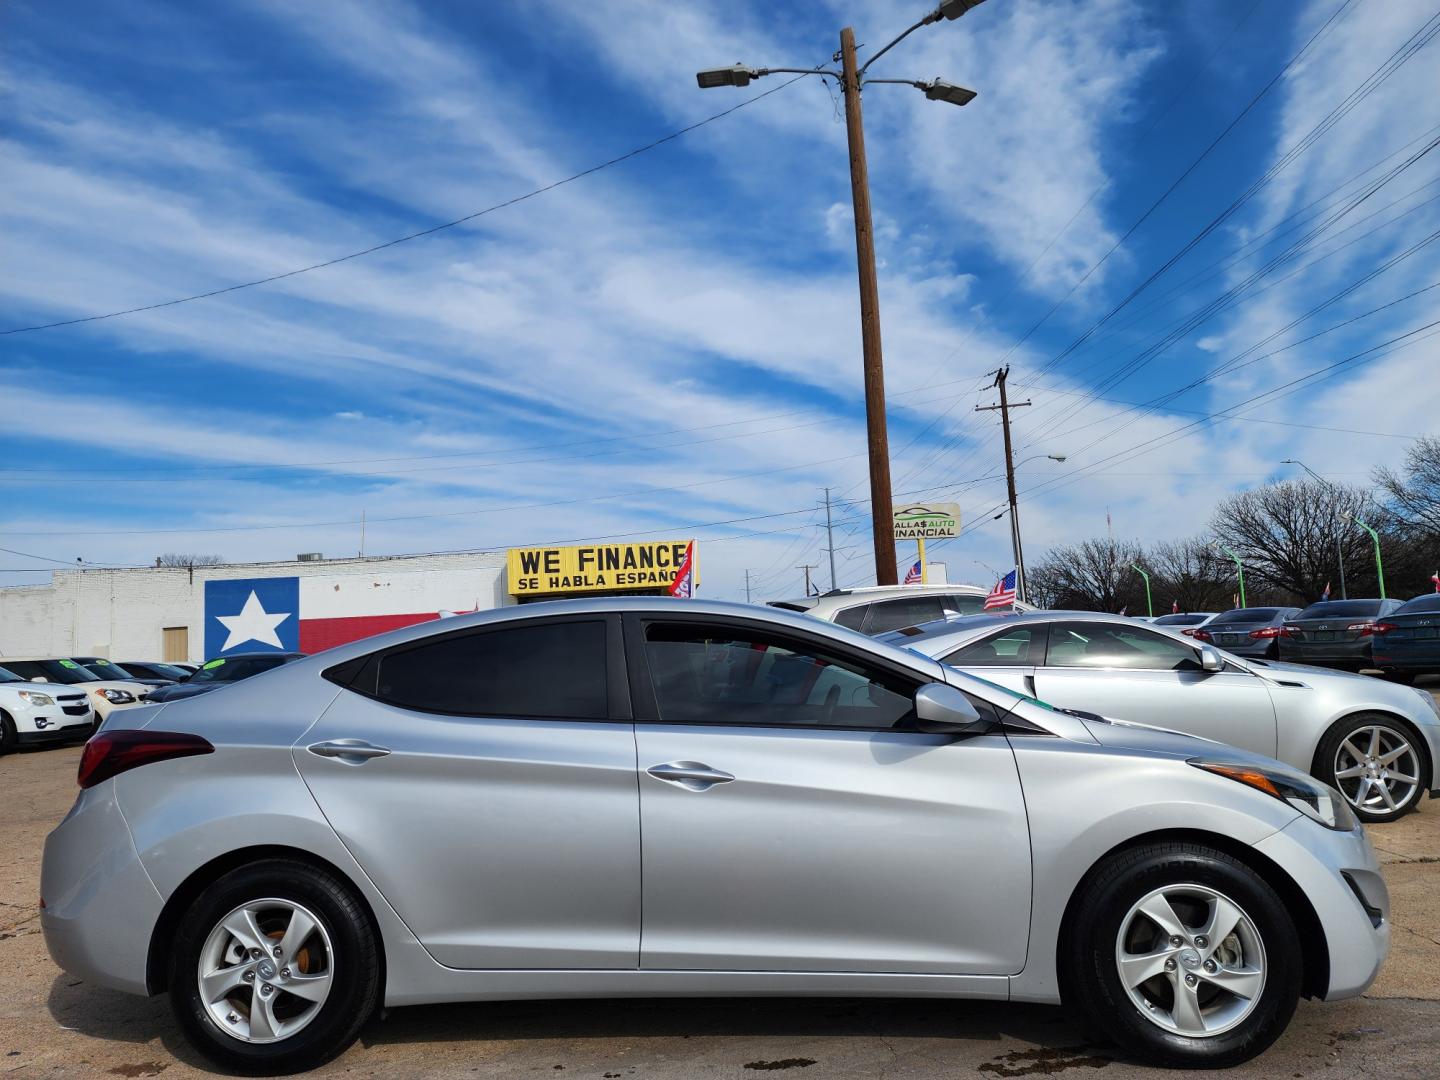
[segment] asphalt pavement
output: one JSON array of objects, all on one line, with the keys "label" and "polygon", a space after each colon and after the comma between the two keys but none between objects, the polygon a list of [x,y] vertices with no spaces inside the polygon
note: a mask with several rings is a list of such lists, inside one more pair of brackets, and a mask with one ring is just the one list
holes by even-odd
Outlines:
[{"label": "asphalt pavement", "polygon": [[[1103,1070],[1108,1078],[1154,1074],[1092,1039],[1064,1009],[991,1003],[919,1000],[798,1000],[748,999],[480,1004],[399,1008],[369,1027],[360,1042],[316,1076],[451,1078],[543,1075],[601,1080],[781,1076],[797,1078],[1022,1077]],[[72,803],[79,748],[28,751],[0,758],[0,1078],[154,1076],[174,1080],[208,1073],[174,1027],[167,998],[143,999],[104,990],[57,971],[45,952],[36,909],[41,841]],[[1232,1077],[1295,1077],[1364,1073],[1392,1078],[1436,1076],[1440,1046],[1440,801],[1429,801],[1405,820],[1371,828],[1393,899],[1394,945],[1383,974],[1363,998],[1332,1004],[1302,1001],[1290,1029],[1266,1055],[1227,1074]]]}]

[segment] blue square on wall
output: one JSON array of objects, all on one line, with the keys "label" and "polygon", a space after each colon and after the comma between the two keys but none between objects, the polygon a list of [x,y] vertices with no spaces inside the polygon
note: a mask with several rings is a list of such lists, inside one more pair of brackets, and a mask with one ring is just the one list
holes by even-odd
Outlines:
[{"label": "blue square on wall", "polygon": [[222,580],[213,580],[205,582],[205,655],[208,659],[232,653],[299,651],[299,577],[286,577]]}]

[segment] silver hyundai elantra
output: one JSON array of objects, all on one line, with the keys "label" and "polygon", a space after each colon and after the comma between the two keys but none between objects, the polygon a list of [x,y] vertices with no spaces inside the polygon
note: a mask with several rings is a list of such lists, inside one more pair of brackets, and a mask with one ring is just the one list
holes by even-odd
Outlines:
[{"label": "silver hyundai elantra", "polygon": [[1301,995],[1331,1000],[1360,994],[1376,976],[1389,943],[1388,894],[1365,833],[1335,791],[1278,762],[1216,743],[1056,708],[840,627],[776,609],[693,601],[611,599],[528,605],[408,628],[316,655],[198,698],[114,714],[82,756],[79,799],[45,844],[41,924],[56,963],[90,982],[139,994],[169,993],[182,1030],[219,1067],[259,1075],[310,1069],[341,1052],[382,1005],[534,998],[761,995],[926,996],[1070,1003],[1127,1052],[1164,1064],[1228,1066],[1260,1053],[1283,1032]]}]

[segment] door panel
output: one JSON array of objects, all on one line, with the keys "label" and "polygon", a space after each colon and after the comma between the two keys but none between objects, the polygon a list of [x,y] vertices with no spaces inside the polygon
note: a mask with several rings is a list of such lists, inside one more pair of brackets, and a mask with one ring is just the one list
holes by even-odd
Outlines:
[{"label": "door panel", "polygon": [[[639,826],[632,727],[629,723],[480,719],[429,715],[400,709],[346,691],[294,750],[295,763],[340,838],[436,961],[456,968],[634,968],[640,933]],[[350,737],[389,749],[392,753],[358,764],[314,755],[304,747]]]},{"label": "door panel", "polygon": [[[922,734],[640,724],[637,728],[643,832],[644,914],[641,968],[694,970],[1012,973],[1025,964],[1030,903],[1029,841],[1013,753],[1002,735],[957,742]],[[652,765],[683,761],[702,763],[736,778],[698,791],[644,773]]]}]

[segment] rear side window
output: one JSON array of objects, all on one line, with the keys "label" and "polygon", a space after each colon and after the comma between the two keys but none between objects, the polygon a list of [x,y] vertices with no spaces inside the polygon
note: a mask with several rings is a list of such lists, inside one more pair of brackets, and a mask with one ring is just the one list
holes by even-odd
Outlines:
[{"label": "rear side window", "polygon": [[1045,626],[1021,626],[965,646],[944,657],[943,662],[949,665],[962,667],[977,666],[1026,666],[1040,663],[1045,631]]},{"label": "rear side window", "polygon": [[947,595],[944,599],[944,608],[947,615],[953,612],[960,615],[969,615],[983,612],[986,597],[972,594]]},{"label": "rear side window", "polygon": [[608,719],[606,627],[602,620],[547,623],[441,638],[379,655],[376,671],[375,696],[386,703],[419,711],[476,716],[588,720]]},{"label": "rear side window", "polygon": [[862,604],[856,606],[843,609],[836,614],[833,621],[837,624],[850,629],[858,631],[862,629],[867,614],[870,608],[869,604]]},{"label": "rear side window", "polygon": [[934,594],[926,596],[903,597],[872,603],[862,631],[871,637],[892,630],[943,619],[942,597]]}]

